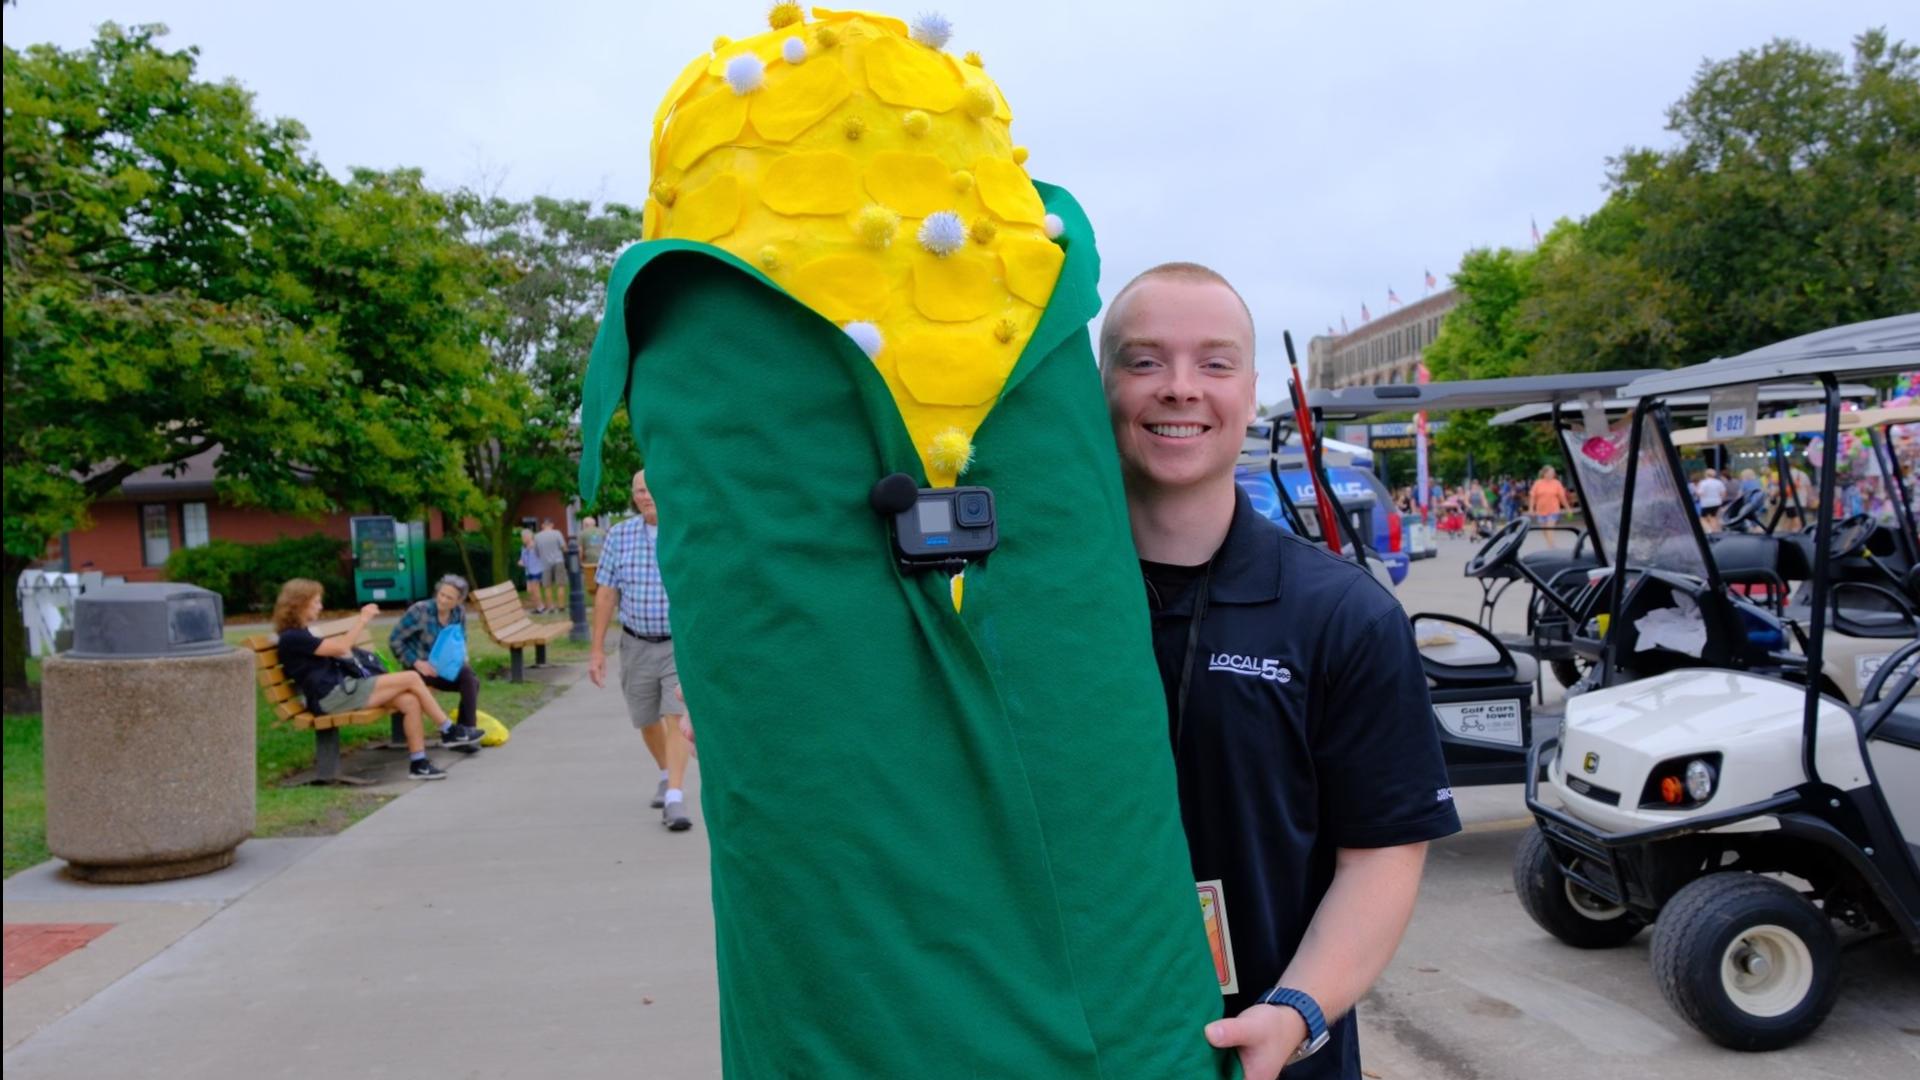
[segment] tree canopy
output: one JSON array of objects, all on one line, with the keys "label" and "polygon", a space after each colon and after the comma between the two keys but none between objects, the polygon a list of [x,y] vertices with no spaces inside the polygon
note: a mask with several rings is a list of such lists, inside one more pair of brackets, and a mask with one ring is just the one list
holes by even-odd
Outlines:
[{"label": "tree canopy", "polygon": [[[498,319],[493,287],[502,278],[499,259],[461,236],[461,200],[426,189],[417,171],[359,172],[338,180],[313,159],[297,122],[261,118],[243,88],[196,79],[196,51],[161,48],[162,27],[106,25],[86,49],[5,48],[4,274],[6,590],[59,532],[86,526],[89,506],[142,468],[175,466],[215,446],[221,450],[217,484],[224,500],[297,512],[369,507],[407,514],[432,506],[464,514],[486,506],[464,467],[464,449],[483,431],[513,420],[489,395],[485,338]],[[23,679],[17,610],[7,604],[7,685]]]},{"label": "tree canopy", "polygon": [[[1534,251],[1469,251],[1453,281],[1461,296],[1425,357],[1435,379],[1681,366],[1737,353],[1823,328],[1920,309],[1920,61],[1920,49],[1872,29],[1856,38],[1851,61],[1786,39],[1702,65],[1686,95],[1669,109],[1667,127],[1678,142],[1668,149],[1630,148],[1609,163],[1606,202],[1583,220],[1558,222]],[[1489,430],[1473,417],[1458,417],[1436,441],[1440,466],[1453,476],[1469,449],[1486,470],[1525,472],[1552,455],[1550,442]]]}]

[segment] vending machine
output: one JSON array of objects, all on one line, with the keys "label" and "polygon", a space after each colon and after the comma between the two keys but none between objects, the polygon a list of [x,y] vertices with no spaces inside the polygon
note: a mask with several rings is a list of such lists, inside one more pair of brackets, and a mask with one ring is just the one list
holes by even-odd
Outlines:
[{"label": "vending machine", "polygon": [[350,521],[355,603],[409,603],[427,595],[425,544],[426,530],[424,521],[402,522],[390,516],[355,516]]}]

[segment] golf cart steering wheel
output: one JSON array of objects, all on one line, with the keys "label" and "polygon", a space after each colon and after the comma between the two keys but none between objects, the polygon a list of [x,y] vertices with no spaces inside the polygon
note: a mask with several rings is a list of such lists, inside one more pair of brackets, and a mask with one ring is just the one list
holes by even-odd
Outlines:
[{"label": "golf cart steering wheel", "polygon": [[1835,560],[1842,560],[1859,554],[1866,546],[1875,528],[1875,520],[1871,514],[1862,513],[1851,516],[1839,522],[1834,528],[1830,550],[1831,557]]},{"label": "golf cart steering wheel", "polygon": [[1529,520],[1524,517],[1519,517],[1497,530],[1465,565],[1465,576],[1478,577],[1510,560],[1520,549],[1531,528]]},{"label": "golf cart steering wheel", "polygon": [[1742,492],[1722,514],[1722,524],[1724,528],[1731,529],[1743,526],[1755,517],[1765,502],[1765,492],[1757,490]]}]

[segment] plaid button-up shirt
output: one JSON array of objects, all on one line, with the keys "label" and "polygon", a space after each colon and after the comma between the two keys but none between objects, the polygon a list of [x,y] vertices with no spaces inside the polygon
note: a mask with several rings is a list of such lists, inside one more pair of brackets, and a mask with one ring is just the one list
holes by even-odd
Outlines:
[{"label": "plaid button-up shirt", "polygon": [[[432,597],[414,603],[404,613],[390,634],[389,645],[392,653],[403,669],[410,669],[417,661],[429,658],[433,644],[441,629],[436,601]],[[451,613],[447,626],[464,625],[464,609],[457,605]]]},{"label": "plaid button-up shirt", "polygon": [[615,526],[607,532],[597,570],[597,584],[617,589],[619,594],[618,611],[620,622],[635,633],[651,637],[670,636],[668,598],[661,579],[657,558],[657,529],[636,516]]}]

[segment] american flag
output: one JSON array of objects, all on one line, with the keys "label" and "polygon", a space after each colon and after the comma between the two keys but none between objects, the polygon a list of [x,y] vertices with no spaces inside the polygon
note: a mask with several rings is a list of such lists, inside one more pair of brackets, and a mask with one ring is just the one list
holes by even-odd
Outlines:
[{"label": "american flag", "polygon": [[1530,218],[1532,242],[1536,247],[1541,243],[1542,237],[1537,225],[1537,220]]},{"label": "american flag", "polygon": [[1331,337],[1336,336],[1333,328],[1330,323],[1327,328],[1327,336]]},{"label": "american flag", "polygon": [[1340,320],[1341,332],[1343,335],[1349,332],[1347,320],[1343,313]]},{"label": "american flag", "polygon": [[1361,304],[1360,316],[1363,323],[1370,321],[1370,313],[1364,302]]},{"label": "american flag", "polygon": [[1401,302],[1395,291],[1390,286],[1387,291],[1387,297],[1390,307],[1398,306]]},{"label": "american flag", "polygon": [[1437,280],[1430,270],[1424,270],[1424,276],[1425,288],[1430,291],[1437,286]]}]

